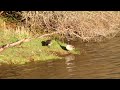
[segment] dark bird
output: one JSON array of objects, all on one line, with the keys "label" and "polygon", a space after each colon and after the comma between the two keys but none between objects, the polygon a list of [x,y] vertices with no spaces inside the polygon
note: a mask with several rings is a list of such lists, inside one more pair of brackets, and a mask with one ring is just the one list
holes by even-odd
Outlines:
[{"label": "dark bird", "polygon": [[52,42],[52,40],[48,40],[40,42],[42,43],[42,46],[51,46]]}]

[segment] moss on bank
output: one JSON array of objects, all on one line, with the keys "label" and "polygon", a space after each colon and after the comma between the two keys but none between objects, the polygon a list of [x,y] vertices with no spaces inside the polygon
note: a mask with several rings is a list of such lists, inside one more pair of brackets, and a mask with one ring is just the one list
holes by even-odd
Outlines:
[{"label": "moss on bank", "polygon": [[[14,64],[24,64],[30,62],[39,61],[43,61],[52,60],[65,58],[63,56],[71,53],[74,54],[78,54],[78,52],[74,51],[69,52],[62,49],[59,45],[55,40],[52,40],[52,44],[53,43],[51,47],[44,46],[43,47],[41,42],[47,39],[48,38],[44,38],[40,39],[35,39],[29,42],[27,42],[17,46],[9,48],[3,51],[0,55],[0,61],[1,63]],[[14,41],[17,39],[15,38],[16,39],[11,38],[10,41]],[[60,44],[64,46],[67,44],[59,42],[62,43]]]},{"label": "moss on bank", "polygon": [[[71,53],[74,54],[78,54],[79,52],[75,50],[70,52],[68,51],[63,50],[60,46],[57,41],[53,39],[52,42],[53,43],[51,47],[44,46],[43,47],[41,42],[48,39],[49,38],[43,38],[39,39],[36,39],[32,40],[29,42],[22,43],[21,45],[16,45],[18,46],[8,48],[1,52],[0,55],[0,64],[4,63],[7,64],[25,64],[29,62],[40,61],[55,60],[64,58],[64,55],[71,54]],[[32,37],[29,32],[24,29],[26,28],[20,29],[16,29],[14,30],[13,28],[9,28],[4,21],[4,19],[0,18],[0,46],[7,44],[16,42],[24,38],[27,38]],[[67,45],[66,44],[59,41],[59,43],[63,46]]]}]

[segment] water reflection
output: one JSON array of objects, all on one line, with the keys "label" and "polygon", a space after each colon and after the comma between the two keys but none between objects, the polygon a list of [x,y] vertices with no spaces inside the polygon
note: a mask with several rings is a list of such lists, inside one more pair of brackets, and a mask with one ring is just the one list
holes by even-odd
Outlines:
[{"label": "water reflection", "polygon": [[73,77],[77,74],[73,73],[76,71],[76,66],[74,60],[75,60],[75,56],[73,55],[67,55],[69,56],[65,56],[65,61],[66,67],[68,74],[69,77]]},{"label": "water reflection", "polygon": [[19,66],[10,66],[6,65],[4,66],[0,66],[0,78],[32,78],[43,79],[45,78],[50,79],[69,78],[69,79],[74,78],[120,78],[120,38],[118,37],[116,37],[109,41],[98,43],[86,43],[74,42],[74,46],[78,48],[81,52],[81,54],[79,55],[72,55],[72,54],[65,56],[65,59],[61,60],[55,60],[51,61],[43,62],[30,63],[25,65]]}]

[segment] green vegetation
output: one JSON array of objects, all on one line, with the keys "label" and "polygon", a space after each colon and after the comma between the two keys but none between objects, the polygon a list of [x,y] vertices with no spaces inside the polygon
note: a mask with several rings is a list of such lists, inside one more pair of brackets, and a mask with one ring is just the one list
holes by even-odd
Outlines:
[{"label": "green vegetation", "polygon": [[39,61],[54,60],[64,58],[65,55],[70,54],[78,54],[80,53],[77,49],[72,51],[68,51],[61,49],[63,48],[59,45],[66,46],[66,44],[60,41],[56,41],[55,39],[52,40],[52,44],[53,43],[51,47],[43,46],[42,46],[41,42],[48,39],[58,37],[56,38],[63,39],[70,39],[72,40],[78,38],[84,41],[88,41],[88,42],[93,40],[96,41],[100,41],[104,39],[109,39],[115,37],[120,31],[120,25],[119,21],[120,17],[120,12],[118,11],[67,11],[19,11],[21,12],[13,11],[0,11],[0,16],[1,14],[0,21],[0,46],[16,42],[22,39],[27,38],[33,38],[46,34],[56,33],[49,36],[43,38],[39,38],[33,39],[31,41],[23,43],[19,45],[12,47],[6,49],[0,53],[0,61],[1,63],[14,64],[24,64],[28,62]]},{"label": "green vegetation", "polygon": [[[41,42],[46,40],[49,38],[44,38],[38,39],[39,38],[35,39],[34,39],[28,42],[23,43],[14,47],[11,47],[6,49],[2,52],[0,54],[0,63],[13,64],[25,64],[29,62],[40,61],[42,61],[53,60],[65,58],[62,56],[70,53],[74,54],[78,54],[78,52],[76,51],[69,52],[62,49],[59,45],[57,41],[53,39],[52,42],[52,43],[51,47],[46,46],[42,46],[42,43]],[[7,44],[16,42],[24,38],[27,38],[32,37],[27,31],[23,30],[15,30],[17,31],[10,29],[6,29],[0,28],[0,37],[1,35],[0,42],[0,46]],[[67,45],[66,44],[59,41],[59,43],[63,46]],[[1,21],[0,19],[1,23],[3,23],[2,19]]]},{"label": "green vegetation", "polygon": [[[20,45],[6,49],[5,51],[0,54],[0,62],[10,64],[24,64],[28,62],[37,61],[41,61],[52,60],[64,58],[61,56],[67,54],[71,53],[75,54],[79,53],[75,51],[70,52],[63,50],[55,40],[52,41],[53,43],[51,47],[46,46],[42,46],[41,42],[44,40],[46,40],[45,38],[43,39],[36,39],[29,42],[24,43]],[[61,45],[65,46],[64,42],[63,44],[62,42]],[[13,40],[15,39],[11,39],[11,41]]]}]

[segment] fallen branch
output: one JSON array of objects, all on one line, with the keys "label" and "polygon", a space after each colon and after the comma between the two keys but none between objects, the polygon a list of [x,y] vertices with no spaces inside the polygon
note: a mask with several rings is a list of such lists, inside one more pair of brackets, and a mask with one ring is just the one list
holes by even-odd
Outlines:
[{"label": "fallen branch", "polygon": [[44,37],[49,36],[60,33],[61,32],[56,31],[58,32],[54,32],[49,34],[45,34],[41,36],[40,36],[36,38],[40,38]]},{"label": "fallen branch", "polygon": [[0,46],[0,52],[1,52],[7,48],[15,46],[21,44],[21,43],[30,41],[32,39],[26,38],[23,39],[14,43],[4,45]]},{"label": "fallen branch", "polygon": [[83,40],[87,40],[91,38],[94,38],[92,37],[82,37],[77,34],[73,32],[71,33],[77,37],[81,38]]},{"label": "fallen branch", "polygon": [[[36,39],[34,38],[25,38],[16,42],[4,45],[0,46],[0,52],[1,52],[6,49],[10,47],[15,47],[13,46],[20,45],[22,43],[31,41],[32,39]],[[46,34],[42,35],[42,36],[36,38],[40,38],[48,36],[59,33],[61,32],[52,32],[54,33]]]}]

